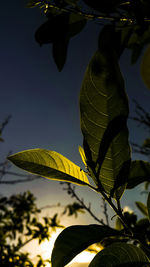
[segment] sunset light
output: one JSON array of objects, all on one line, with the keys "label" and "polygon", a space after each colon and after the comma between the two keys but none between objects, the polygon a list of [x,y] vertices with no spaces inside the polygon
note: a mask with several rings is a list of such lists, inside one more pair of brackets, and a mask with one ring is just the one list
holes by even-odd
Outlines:
[{"label": "sunset light", "polygon": [[[56,232],[52,234],[52,236],[48,242],[48,240],[42,243],[40,247],[41,247],[42,257],[45,259],[50,259],[52,250],[54,245],[54,243],[57,237],[60,233],[62,230],[63,229],[59,229],[58,228]],[[81,263],[90,262],[93,258],[96,255],[93,253],[91,253],[87,251],[83,251],[83,252],[79,254],[67,265],[66,266],[70,267],[70,264],[75,263]],[[51,264],[47,263],[46,267],[50,267],[50,265]]]}]

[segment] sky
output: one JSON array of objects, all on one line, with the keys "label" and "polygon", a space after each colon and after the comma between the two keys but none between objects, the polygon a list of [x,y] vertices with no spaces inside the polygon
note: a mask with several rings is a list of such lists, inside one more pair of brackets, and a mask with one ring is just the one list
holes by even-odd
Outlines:
[{"label": "sky", "polygon": [[[3,134],[4,142],[0,144],[1,148],[0,163],[4,160],[10,150],[14,153],[24,150],[34,148],[43,148],[56,151],[64,155],[77,164],[82,166],[80,156],[78,152],[78,145],[82,145],[82,135],[80,129],[79,102],[79,93],[85,69],[90,59],[97,47],[97,39],[100,25],[91,22],[80,35],[72,39],[69,46],[67,61],[62,72],[59,73],[56,66],[53,62],[50,45],[40,47],[36,42],[34,38],[34,34],[36,30],[45,20],[45,18],[38,9],[30,9],[26,8],[27,1],[11,0],[1,2],[0,31],[1,40],[0,45],[0,65],[1,69],[0,82],[0,123],[9,115],[13,115]],[[62,206],[73,201],[66,193],[59,184],[59,182],[43,179],[40,181],[35,181],[31,183],[19,184],[12,186],[1,185],[0,194],[10,195],[11,194],[30,190],[36,195],[39,206],[61,202]],[[135,107],[131,99],[135,98],[146,110],[150,112],[149,102],[150,98],[150,92],[144,85],[139,72],[140,61],[135,65],[131,67],[130,60],[130,52],[126,51],[120,62],[121,70],[124,75],[127,92],[129,97],[130,115],[134,114]],[[87,188],[81,187],[77,189],[80,196],[84,198],[87,203],[92,201],[93,211],[103,216],[100,206],[99,197]],[[130,141],[142,143],[148,132],[134,122],[129,120],[128,124],[130,132]],[[122,201],[123,204],[135,209],[134,201],[138,195],[138,200],[143,199],[144,195],[140,195],[141,185],[132,192],[128,191]],[[77,219],[67,218],[62,219],[65,225],[81,223],[81,224],[94,223],[94,219],[84,215]],[[16,167],[12,167],[13,171],[21,172]],[[134,154],[133,159],[140,157]]]}]

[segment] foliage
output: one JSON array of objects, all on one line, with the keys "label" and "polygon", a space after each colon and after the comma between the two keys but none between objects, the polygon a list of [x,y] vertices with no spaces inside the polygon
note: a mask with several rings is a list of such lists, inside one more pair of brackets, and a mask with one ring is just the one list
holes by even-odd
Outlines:
[{"label": "foliage", "polygon": [[[98,42],[98,47],[87,67],[83,81],[80,94],[80,111],[81,129],[83,136],[83,148],[78,148],[85,165],[85,170],[83,170],[57,152],[40,149],[33,149],[20,152],[9,157],[9,160],[19,167],[34,174],[40,175],[52,179],[70,182],[80,185],[87,186],[96,193],[101,194],[104,200],[107,201],[117,216],[116,223],[116,229],[114,229],[100,220],[101,225],[73,226],[64,230],[57,239],[55,243],[52,255],[52,267],[63,267],[79,253],[90,245],[96,242],[100,242],[104,249],[98,253],[90,264],[91,267],[104,266],[150,266],[150,226],[149,222],[150,206],[150,198],[148,194],[147,205],[137,201],[136,204],[138,208],[143,214],[144,218],[138,221],[135,214],[123,211],[120,203],[120,199],[126,189],[131,189],[143,182],[150,181],[149,171],[150,169],[150,163],[143,161],[132,161],[128,135],[127,121],[128,117],[128,99],[125,88],[124,80],[119,67],[118,61],[125,49],[131,49],[131,63],[135,63],[139,58],[144,48],[150,41],[150,7],[149,0],[125,1],[126,0],[102,1],[93,0],[75,1],[69,0],[38,1],[32,0],[29,5],[30,7],[39,6],[44,9],[47,20],[37,31],[35,35],[36,40],[40,45],[49,43],[53,45],[53,54],[54,60],[59,70],[63,70],[62,69],[66,60],[68,44],[71,38],[83,29],[87,20],[106,21],[100,31]],[[150,50],[148,49],[142,61],[141,70],[141,74],[146,85],[150,87],[148,75],[149,75],[149,61],[148,61]],[[145,147],[149,147],[149,140],[146,140]],[[93,10],[89,13],[87,10]]]},{"label": "foliage", "polygon": [[41,222],[37,216],[41,211],[37,206],[35,202],[35,198],[31,192],[25,192],[27,193],[13,195],[9,197],[0,196],[0,255],[1,253],[0,262],[0,266],[4,266],[11,267],[18,266],[23,267],[27,266],[34,267],[32,266],[40,267],[44,267],[46,263],[40,256],[35,266],[31,260],[29,253],[26,253],[21,250],[23,247],[33,240],[38,240],[39,244],[45,240],[49,239],[54,228],[55,227],[61,227],[55,217],[55,226],[54,223],[54,218],[42,218]]}]

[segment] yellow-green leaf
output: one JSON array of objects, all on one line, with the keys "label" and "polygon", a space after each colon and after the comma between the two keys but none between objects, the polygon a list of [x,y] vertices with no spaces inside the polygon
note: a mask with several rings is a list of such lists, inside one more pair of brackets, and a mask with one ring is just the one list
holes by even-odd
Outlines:
[{"label": "yellow-green leaf", "polygon": [[127,189],[131,189],[143,182],[150,182],[150,163],[145,161],[140,160],[136,160],[131,162],[130,170],[127,183]]},{"label": "yellow-green leaf", "polygon": [[148,211],[146,205],[144,203],[137,201],[135,203],[138,208],[142,213],[143,215],[148,216]]},{"label": "yellow-green leaf", "polygon": [[[81,128],[84,138],[84,148],[89,170],[93,169],[90,174],[95,182],[95,175],[93,172],[94,167],[96,174],[99,168],[101,170],[96,179],[99,180],[106,193],[111,194],[118,187],[117,197],[121,196],[125,188],[127,173],[124,180],[123,176],[121,182],[120,172],[122,167],[127,170],[127,164],[130,159],[130,147],[128,141],[128,130],[126,126],[126,120],[128,116],[128,101],[124,86],[124,82],[117,62],[117,58],[114,51],[104,51],[104,48],[95,53],[88,66],[86,71],[81,90],[80,97],[81,124]],[[126,168],[124,168],[123,164],[125,164]]]},{"label": "yellow-green leaf", "polygon": [[147,200],[147,208],[149,220],[150,220],[150,192],[149,192]]},{"label": "yellow-green leaf", "polygon": [[85,153],[83,148],[80,146],[78,147],[81,158],[85,166],[87,166]]},{"label": "yellow-green leaf", "polygon": [[89,185],[89,182],[87,177],[84,171],[80,169],[80,167],[75,164],[62,155],[54,151],[51,151],[43,149],[33,149],[29,150],[26,150],[15,154],[8,157],[8,159],[12,162],[17,166],[31,173],[45,177],[50,179],[55,180],[70,182],[80,185]]},{"label": "yellow-green leaf", "polygon": [[143,250],[136,246],[131,244],[127,244],[122,242],[117,242],[105,248],[97,254],[89,265],[89,267],[102,267],[106,266],[113,267],[133,266],[137,267],[148,266],[150,265],[150,262],[148,258],[144,252],[143,251]]}]

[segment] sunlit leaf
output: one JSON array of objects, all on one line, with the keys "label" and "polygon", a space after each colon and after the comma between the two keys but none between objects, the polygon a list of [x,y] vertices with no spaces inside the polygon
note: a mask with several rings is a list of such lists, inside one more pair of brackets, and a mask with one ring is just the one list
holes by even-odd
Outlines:
[{"label": "sunlit leaf", "polygon": [[148,216],[148,211],[146,205],[144,203],[137,201],[135,203],[138,208],[142,213],[143,215]]},{"label": "sunlit leaf", "polygon": [[150,219],[150,192],[149,192],[147,200],[147,206],[149,221]]},{"label": "sunlit leaf", "polygon": [[119,232],[115,230],[105,226],[93,225],[78,225],[76,226],[72,226],[67,228],[61,232],[61,233],[56,240],[54,246],[52,253],[52,267],[62,267],[66,265],[68,263],[78,254],[84,250],[89,246],[92,244],[99,242],[105,238],[105,237],[118,235],[120,233]]},{"label": "sunlit leaf", "polygon": [[[111,194],[117,186],[121,186],[117,197],[120,197],[124,190],[123,184],[125,184],[127,176],[121,179],[119,174],[124,163],[128,163],[130,159],[130,148],[128,142],[128,130],[126,126],[126,122],[128,114],[128,101],[124,87],[124,83],[117,61],[117,57],[113,50],[105,49],[104,44],[100,51],[97,51],[87,67],[81,90],[80,99],[81,123],[81,128],[84,138],[84,148],[88,166],[90,170],[92,168],[91,175],[94,180],[97,175],[97,183],[100,182],[106,193]],[[95,168],[95,173],[94,175],[93,168]]]},{"label": "sunlit leaf", "polygon": [[97,254],[89,265],[89,267],[105,267],[103,266],[112,267],[119,267],[134,266],[138,267],[145,266],[150,266],[150,263],[147,256],[146,255],[141,249],[133,245],[119,242],[117,242],[105,248]]},{"label": "sunlit leaf", "polygon": [[130,189],[134,188],[134,187],[143,182],[149,181],[150,183],[150,163],[146,162],[147,161],[136,160],[134,161],[132,161],[131,164],[130,171],[128,179],[127,188]]},{"label": "sunlit leaf", "polygon": [[115,228],[118,230],[122,230],[123,229],[123,225],[119,217],[117,217],[115,223]]},{"label": "sunlit leaf", "polygon": [[42,1],[36,0],[30,0],[29,2],[28,0],[27,6],[28,8],[32,8],[42,4]]},{"label": "sunlit leaf", "polygon": [[150,46],[149,44],[142,58],[141,65],[141,75],[144,82],[146,86],[150,89]]},{"label": "sunlit leaf", "polygon": [[80,146],[78,147],[81,158],[85,166],[87,166],[85,153],[83,148]]},{"label": "sunlit leaf", "polygon": [[31,173],[55,180],[70,182],[80,185],[87,185],[89,184],[88,179],[84,171],[83,171],[75,164],[60,154],[54,151],[51,151],[43,149],[31,149],[33,150],[28,150],[17,153],[7,158],[17,166]]}]

